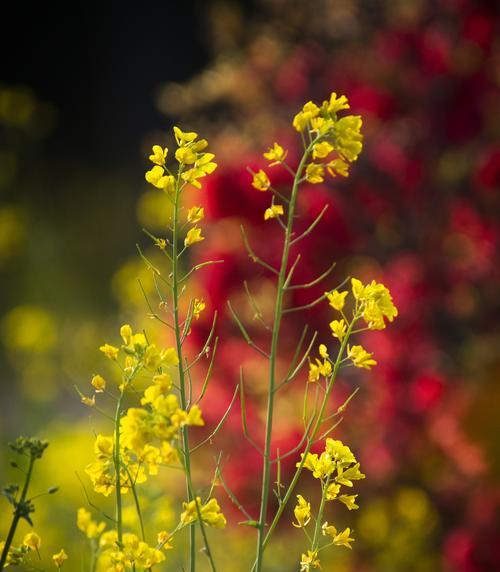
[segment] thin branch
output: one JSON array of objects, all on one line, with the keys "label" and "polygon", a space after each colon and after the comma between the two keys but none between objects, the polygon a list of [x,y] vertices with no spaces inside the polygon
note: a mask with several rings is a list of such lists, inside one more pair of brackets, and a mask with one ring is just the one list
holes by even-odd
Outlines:
[{"label": "thin branch", "polygon": [[255,313],[254,317],[258,319],[267,331],[271,329],[265,322],[261,311],[251,293],[248,284],[246,280],[242,283],[244,283],[244,287],[248,297],[251,305]]},{"label": "thin branch", "polygon": [[294,454],[301,449],[303,444],[309,439],[309,431],[315,418],[315,415],[313,415],[310,420],[307,426],[299,443],[294,447],[286,453],[272,460],[271,463],[281,462],[284,459]]},{"label": "thin branch", "polygon": [[225,481],[224,477],[223,477],[221,469],[218,466],[217,471],[217,476],[221,483],[225,491],[230,499],[245,517],[249,520],[253,520],[251,515],[249,514],[235,495],[231,490]]},{"label": "thin branch", "polygon": [[320,213],[307,229],[300,235],[293,239],[290,244],[293,245],[297,243],[311,233],[320,221],[328,208],[328,205],[325,205]]},{"label": "thin branch", "polygon": [[296,267],[299,262],[301,258],[301,254],[299,253],[296,258],[290,269],[283,286],[284,289],[287,289],[289,285]]},{"label": "thin branch", "polygon": [[254,349],[259,353],[268,359],[270,358],[269,354],[262,349],[253,342],[240,319],[239,318],[232,307],[230,301],[227,301],[227,304],[230,311],[244,338],[248,345]]},{"label": "thin branch", "polygon": [[350,402],[358,392],[360,388],[358,386],[348,397],[344,402],[337,410],[337,411],[323,420],[325,422],[335,417],[344,412]]},{"label": "thin branch", "polygon": [[342,417],[335,423],[317,439],[313,442],[316,443],[320,441],[321,441],[327,437],[329,433],[335,429],[343,420],[343,417]]},{"label": "thin branch", "polygon": [[257,256],[251,247],[249,243],[248,238],[245,231],[242,225],[240,227],[245,247],[252,261],[258,263],[265,268],[273,273],[278,276],[280,272],[274,268],[270,265]]},{"label": "thin branch", "polygon": [[179,280],[179,284],[187,280],[193,273],[202,268],[210,265],[222,263],[225,261],[221,259],[222,260],[211,260],[200,263],[196,265],[187,272],[186,275]]},{"label": "thin branch", "polygon": [[204,396],[207,389],[213,366],[218,343],[218,336],[215,339],[211,357],[210,361],[201,390],[198,398],[195,403],[199,403]]},{"label": "thin branch", "polygon": [[244,390],[243,371],[242,367],[240,367],[240,385],[239,383],[240,391],[240,395],[241,415],[243,432],[245,437],[252,446],[256,449],[259,454],[264,455],[261,449],[250,436],[248,429],[246,417],[246,411]]},{"label": "thin branch", "polygon": [[318,284],[330,274],[336,266],[336,262],[334,262],[325,272],[315,279],[308,283],[296,285],[292,285],[287,287],[288,290],[301,289],[307,289],[312,287]]},{"label": "thin branch", "polygon": [[276,387],[275,392],[284,385],[290,382],[297,374],[303,366],[307,359],[312,349],[318,334],[317,330],[313,335],[309,344],[303,356],[300,361],[291,373],[287,374],[286,378]]},{"label": "thin branch", "polygon": [[141,290],[145,299],[147,305],[150,311],[151,316],[156,319],[161,323],[165,325],[171,329],[174,330],[174,326],[161,318],[160,317],[153,309],[151,305],[147,295],[140,279],[138,278],[138,282]]},{"label": "thin branch", "polygon": [[204,355],[206,355],[209,344],[213,336],[215,330],[215,326],[217,318],[217,311],[215,311],[211,328],[207,338],[204,345],[202,349],[194,359],[189,365],[187,369],[191,369]]},{"label": "thin branch", "polygon": [[211,441],[222,427],[230,412],[234,404],[236,397],[238,393],[239,385],[237,385],[234,392],[232,399],[229,405],[221,419],[212,433],[205,439],[194,447],[190,449],[190,453],[192,453],[201,447],[208,442]]},{"label": "thin branch", "polygon": [[307,304],[301,306],[288,308],[284,309],[283,312],[284,314],[289,313],[291,313],[304,310],[313,308],[326,298],[324,294],[323,294],[313,301]]}]

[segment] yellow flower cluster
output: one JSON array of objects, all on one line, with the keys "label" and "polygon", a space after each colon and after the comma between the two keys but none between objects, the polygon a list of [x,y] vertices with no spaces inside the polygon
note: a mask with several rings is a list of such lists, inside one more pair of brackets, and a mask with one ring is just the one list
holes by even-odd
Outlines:
[{"label": "yellow flower cluster", "polygon": [[[179,164],[179,176],[182,183],[190,184],[197,188],[201,188],[200,179],[211,173],[216,169],[217,165],[213,160],[215,154],[203,152],[209,144],[205,139],[198,139],[198,134],[193,132],[184,132],[175,125],[173,129],[176,142],[178,147],[175,152],[175,158]],[[168,149],[155,144],[152,149],[152,154],[148,157],[154,165],[145,175],[145,180],[155,187],[169,193],[174,192],[177,184],[176,178],[166,166],[166,161]]]},{"label": "yellow flower cluster", "polygon": [[[99,546],[101,553],[100,561],[104,562],[107,565],[106,572],[124,572],[128,570],[141,571],[149,570],[154,566],[161,563],[165,560],[165,556],[159,547],[151,547],[145,542],[140,540],[135,534],[129,533],[124,533],[122,541],[122,546],[118,546],[116,531],[109,531],[102,535],[99,542]],[[159,542],[158,546],[164,545]],[[168,545],[162,546],[167,549]]]},{"label": "yellow flower cluster", "polygon": [[[325,450],[320,454],[307,453],[297,465],[301,465],[312,473],[313,477],[320,480],[322,492],[322,500],[317,517],[313,517],[310,504],[302,495],[297,495],[298,501],[294,510],[296,522],[292,524],[298,528],[305,528],[313,519],[316,523],[317,530],[323,519],[325,506],[328,501],[337,500],[342,503],[350,510],[358,509],[356,502],[357,495],[340,494],[341,486],[353,488],[353,481],[362,479],[366,476],[358,470],[360,466],[350,448],[340,441],[328,438],[325,445]],[[343,546],[350,548],[354,539],[351,536],[351,529],[347,528],[340,532],[326,521],[321,526],[322,535],[330,538],[330,545]],[[306,571],[321,567],[318,553],[320,549],[317,539],[308,551],[302,554],[300,571]]]},{"label": "yellow flower cluster", "polygon": [[201,516],[202,521],[215,528],[225,528],[227,521],[220,508],[219,504],[215,498],[211,498],[208,502],[203,505],[200,497],[196,497],[196,502],[193,500],[187,503],[183,503],[184,510],[181,515],[181,524],[186,525],[190,524],[198,520],[198,509]]},{"label": "yellow flower cluster", "polygon": [[[175,464],[178,460],[176,444],[180,428],[186,425],[199,426],[205,425],[198,405],[194,405],[187,411],[180,408],[177,395],[172,392],[173,380],[167,368],[178,365],[178,357],[174,348],[160,349],[154,344],[149,344],[142,333],[134,334],[130,325],[126,324],[120,328],[120,334],[124,343],[120,348],[106,344],[99,349],[112,360],[118,360],[121,351],[125,357],[124,361],[122,381],[119,387],[122,392],[130,387],[135,376],[140,372],[152,373],[151,384],[146,387],[141,398],[141,407],[129,407],[120,420],[120,457],[124,466],[120,472],[120,481],[122,485],[122,492],[127,492],[133,483],[140,484],[146,481],[148,475],[157,475],[160,466]],[[94,446],[96,461],[89,464],[85,469],[90,478],[96,492],[108,496],[114,491],[116,479],[115,468],[115,437],[98,434]],[[101,375],[95,375],[90,382],[97,392],[105,389]],[[192,313],[197,314],[203,310],[203,302],[198,300]]]}]

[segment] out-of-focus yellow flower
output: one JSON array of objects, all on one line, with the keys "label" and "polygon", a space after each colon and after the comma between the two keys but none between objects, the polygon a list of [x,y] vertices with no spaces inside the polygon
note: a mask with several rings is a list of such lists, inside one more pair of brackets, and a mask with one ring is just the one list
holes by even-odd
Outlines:
[{"label": "out-of-focus yellow flower", "polygon": [[345,303],[345,299],[348,293],[347,291],[342,292],[336,291],[338,290],[334,290],[330,292],[325,292],[325,296],[327,297],[330,306],[334,309],[338,311],[342,311],[344,307]]},{"label": "out-of-focus yellow flower", "polygon": [[320,355],[323,359],[328,359],[329,357],[329,356],[326,345],[322,344],[320,344],[318,350],[318,351]]},{"label": "out-of-focus yellow flower", "polygon": [[35,306],[26,306],[18,306],[9,311],[2,321],[2,329],[3,339],[6,347],[13,351],[21,351],[42,354],[51,350],[57,342],[57,330],[55,322],[51,314],[43,308]]},{"label": "out-of-focus yellow flower", "polygon": [[252,186],[256,189],[262,191],[266,191],[271,187],[270,181],[266,173],[261,169],[258,172],[253,174]]},{"label": "out-of-focus yellow flower", "polygon": [[106,344],[103,345],[99,347],[99,350],[107,357],[112,360],[116,360],[118,356],[119,352],[119,348],[118,348],[106,343]]},{"label": "out-of-focus yellow flower", "polygon": [[91,384],[97,392],[102,392],[105,390],[106,386],[106,381],[101,375],[97,374],[93,376],[91,380]]},{"label": "out-of-focus yellow flower", "polygon": [[23,543],[23,545],[29,549],[30,550],[38,552],[39,549],[41,545],[41,539],[39,535],[33,531],[28,533],[24,536]]},{"label": "out-of-focus yellow flower", "polygon": [[324,182],[324,166],[320,164],[311,163],[307,165],[306,170],[305,177],[308,182],[312,184],[318,184]]},{"label": "out-of-focus yellow flower", "polygon": [[94,395],[90,398],[84,395],[81,395],[81,402],[85,405],[89,407],[94,407],[95,405],[95,395]]},{"label": "out-of-focus yellow flower", "polygon": [[271,148],[266,152],[262,155],[268,160],[271,161],[270,166],[271,167],[281,163],[284,161],[287,155],[288,151],[284,150],[282,146],[275,142]]},{"label": "out-of-focus yellow flower", "polygon": [[64,549],[61,549],[58,553],[53,555],[52,558],[55,565],[58,569],[60,569],[68,558],[68,557]]},{"label": "out-of-focus yellow flower", "polygon": [[362,143],[363,137],[360,131],[362,124],[362,120],[361,116],[348,115],[341,118],[334,123],[334,129],[337,145],[337,150],[343,158],[350,162],[356,161],[362,149]]},{"label": "out-of-focus yellow flower", "polygon": [[185,238],[184,243],[185,247],[188,247],[198,242],[200,242],[204,240],[204,238],[201,233],[202,232],[200,228],[196,226],[190,229],[189,229]]},{"label": "out-of-focus yellow flower", "polygon": [[354,366],[370,370],[374,366],[378,363],[372,358],[373,354],[368,352],[360,345],[356,345],[348,348],[347,357],[352,360]]},{"label": "out-of-focus yellow flower", "polygon": [[193,317],[195,317],[195,319],[199,319],[201,313],[205,310],[206,306],[206,304],[203,299],[200,299],[196,298],[193,303]]},{"label": "out-of-focus yellow flower", "polygon": [[309,550],[308,549],[307,553],[302,553],[301,557],[300,568],[300,572],[308,572],[314,568],[321,568],[320,560],[318,558],[318,552]]},{"label": "out-of-focus yellow flower", "polygon": [[191,223],[195,224],[201,221],[204,217],[204,208],[200,206],[194,206],[188,210],[187,216],[187,220],[190,224]]},{"label": "out-of-focus yellow flower", "polygon": [[101,535],[104,530],[106,526],[105,522],[98,523],[91,518],[91,513],[82,507],[77,510],[77,526],[89,539],[93,539],[97,538]]},{"label": "out-of-focus yellow flower", "polygon": [[322,141],[315,144],[313,148],[313,152],[312,155],[314,159],[322,159],[327,157],[334,149],[333,145],[326,141]]},{"label": "out-of-focus yellow flower", "polygon": [[310,522],[311,518],[311,508],[310,503],[306,501],[302,495],[297,495],[298,502],[294,509],[294,514],[296,519],[296,523],[294,522],[292,523],[294,527],[299,528],[305,527]]},{"label": "out-of-focus yellow flower", "polygon": [[160,531],[157,536],[157,540],[159,548],[163,548],[164,550],[168,550],[173,548],[169,541],[171,535],[168,532],[164,531]]},{"label": "out-of-focus yellow flower", "polygon": [[273,205],[265,210],[264,216],[264,220],[267,220],[277,218],[278,216],[282,216],[284,214],[284,210],[282,205],[277,204],[273,204]]},{"label": "out-of-focus yellow flower", "polygon": [[120,336],[122,337],[124,344],[128,346],[130,345],[132,341],[133,331],[130,325],[129,324],[125,324],[121,326],[120,331]]},{"label": "out-of-focus yellow flower", "polygon": [[343,319],[339,320],[333,320],[329,325],[332,332],[332,335],[337,338],[341,341],[343,340],[346,334],[347,329],[347,325]]},{"label": "out-of-focus yellow flower", "polygon": [[155,164],[160,166],[165,165],[166,157],[167,157],[168,149],[162,147],[158,145],[153,145],[152,149],[152,153],[149,157],[150,161],[151,161]]},{"label": "out-of-focus yellow flower", "polygon": [[[227,521],[220,508],[219,504],[215,498],[210,499],[205,505],[202,505],[200,497],[196,497],[196,502],[198,506],[202,520],[210,526],[217,528],[225,528]],[[194,500],[187,503],[183,503],[184,510],[181,515],[181,522],[184,526],[198,520],[198,511]]]},{"label": "out-of-focus yellow flower", "polygon": [[114,445],[114,441],[113,437],[104,436],[100,434],[98,434],[94,443],[94,451],[98,459],[102,460],[111,458],[113,454]]}]

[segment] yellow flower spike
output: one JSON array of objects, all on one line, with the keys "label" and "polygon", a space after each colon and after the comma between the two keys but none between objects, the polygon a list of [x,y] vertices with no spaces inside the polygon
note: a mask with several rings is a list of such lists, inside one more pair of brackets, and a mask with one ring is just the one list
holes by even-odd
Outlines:
[{"label": "yellow flower spike", "polygon": [[201,314],[205,309],[206,308],[206,304],[203,299],[201,299],[195,298],[194,302],[193,303],[193,317],[198,320]]},{"label": "yellow flower spike", "polygon": [[345,159],[350,162],[356,161],[362,149],[362,144],[363,136],[360,132],[362,124],[362,120],[360,116],[344,116],[334,123],[334,133],[337,144],[336,148],[339,154]]},{"label": "yellow flower spike", "polygon": [[275,142],[271,148],[267,152],[263,153],[264,158],[272,162],[268,165],[271,167],[282,163],[285,159],[289,151],[284,150],[282,146]]},{"label": "yellow flower spike", "polygon": [[41,539],[39,535],[33,531],[28,533],[24,536],[23,543],[23,545],[29,549],[30,550],[38,552],[41,545]]},{"label": "yellow flower spike", "polygon": [[99,350],[107,357],[112,360],[116,360],[118,356],[119,352],[119,348],[118,348],[106,343],[106,344],[103,345],[99,347]]},{"label": "yellow flower spike", "polygon": [[277,218],[278,216],[282,216],[284,214],[284,210],[282,205],[275,204],[265,210],[264,216],[264,220],[267,220]]},{"label": "yellow flower spike", "polygon": [[372,360],[373,353],[368,353],[361,345],[357,345],[348,348],[347,357],[352,360],[354,366],[370,370],[374,366],[378,364],[373,358]]},{"label": "yellow flower spike", "polygon": [[63,548],[58,553],[53,555],[52,559],[56,567],[59,569],[63,566],[64,562],[69,558]]},{"label": "yellow flower spike", "polygon": [[270,181],[266,173],[262,169],[253,174],[252,186],[256,189],[262,191],[266,191],[271,187]]},{"label": "yellow flower spike", "polygon": [[325,101],[323,105],[328,113],[335,114],[339,111],[351,108],[350,107],[347,97],[343,95],[337,97],[337,94],[333,91],[331,95],[329,101]]},{"label": "yellow flower spike", "polygon": [[184,146],[194,141],[198,136],[198,134],[194,132],[184,132],[178,127],[174,125],[173,129],[176,141],[179,146]]},{"label": "yellow flower spike", "polygon": [[334,309],[338,311],[342,311],[344,307],[345,303],[345,299],[348,293],[347,291],[341,292],[336,291],[338,290],[334,290],[330,292],[325,292],[325,295],[329,302],[329,305]]},{"label": "yellow flower spike", "polygon": [[349,176],[349,164],[339,158],[337,158],[327,164],[327,170],[329,174],[333,177],[339,175],[345,177]]},{"label": "yellow flower spike", "polygon": [[98,393],[99,393],[103,392],[106,388],[106,381],[101,375],[97,374],[93,376],[91,380],[91,384]]},{"label": "yellow flower spike", "polygon": [[187,221],[190,223],[195,224],[201,221],[204,217],[204,208],[200,206],[194,206],[188,210],[187,217]]},{"label": "yellow flower spike", "polygon": [[308,182],[312,184],[318,184],[324,182],[324,166],[320,164],[310,163],[306,168],[306,172],[305,177]]},{"label": "yellow flower spike", "polygon": [[332,332],[332,335],[337,338],[341,341],[343,340],[346,334],[347,330],[347,326],[344,320],[342,318],[341,320],[336,320],[332,321],[329,325]]},{"label": "yellow flower spike", "polygon": [[327,157],[334,149],[333,145],[326,141],[322,141],[314,145],[313,150],[313,159],[323,159]]},{"label": "yellow flower spike", "polygon": [[165,165],[168,149],[162,147],[158,145],[153,145],[152,149],[152,153],[149,157],[150,161],[159,166]]},{"label": "yellow flower spike", "polygon": [[131,344],[132,340],[133,332],[131,327],[129,324],[125,324],[121,326],[120,331],[120,336],[122,337],[124,344],[128,346]]},{"label": "yellow flower spike", "polygon": [[[196,497],[196,502],[198,505],[202,520],[210,526],[217,528],[225,528],[227,521],[221,510],[217,500],[213,498],[209,500],[206,504],[202,506],[201,499],[200,497]],[[181,516],[181,524],[186,525],[198,520],[198,512],[196,507],[195,500],[188,503],[184,502],[183,504],[184,510]]]},{"label": "yellow flower spike", "polygon": [[321,568],[320,560],[318,558],[318,552],[314,551],[308,550],[306,554],[302,553],[301,557],[300,568],[300,572],[308,572],[312,569],[316,568],[317,569]]},{"label": "yellow flower spike", "polygon": [[188,231],[186,236],[184,242],[185,247],[188,247],[196,243],[204,240],[204,238],[201,233],[201,229],[200,228],[195,226]]},{"label": "yellow flower spike", "polygon": [[294,513],[297,523],[293,522],[292,525],[297,528],[302,528],[306,526],[310,522],[311,518],[311,508],[310,503],[305,500],[301,494],[297,495],[298,502],[294,509]]},{"label": "yellow flower spike", "polygon": [[342,502],[350,511],[358,509],[359,507],[355,502],[358,495],[342,495],[338,497],[338,500]]},{"label": "yellow flower spike", "polygon": [[318,349],[320,356],[324,359],[328,359],[329,357],[329,356],[326,345],[322,344],[320,344]]},{"label": "yellow flower spike", "polygon": [[104,530],[106,526],[105,522],[98,523],[91,518],[91,513],[84,508],[79,508],[77,512],[77,527],[90,539],[94,539],[99,537]]},{"label": "yellow flower spike", "polygon": [[195,152],[189,147],[179,147],[175,153],[175,157],[178,162],[182,164],[186,164],[190,165],[196,163],[197,156]]}]

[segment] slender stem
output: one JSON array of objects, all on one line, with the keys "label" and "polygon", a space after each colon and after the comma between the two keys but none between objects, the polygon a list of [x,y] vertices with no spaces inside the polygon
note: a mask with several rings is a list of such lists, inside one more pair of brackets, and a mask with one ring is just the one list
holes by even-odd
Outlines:
[{"label": "slender stem", "polygon": [[[181,167],[177,179],[174,201],[172,237],[172,306],[176,348],[178,357],[179,387],[181,406],[184,411],[187,407],[186,376],[182,347],[183,339],[183,330],[179,313],[179,285],[181,279],[179,275],[179,259],[182,252],[178,251],[179,235],[179,208],[181,188],[180,184]],[[212,571],[216,570],[201,516],[200,510],[193,491],[191,468],[191,461],[188,432],[188,428],[185,424],[180,430],[182,443],[186,484],[187,497],[189,502],[195,500],[199,524],[205,547]],[[189,529],[190,557],[189,566],[189,572],[195,572],[196,566],[196,533],[195,524],[190,524]]]},{"label": "slender stem", "polygon": [[322,488],[322,496],[317,518],[315,528],[313,540],[312,545],[312,549],[313,551],[317,550],[319,543],[319,536],[322,524],[324,510],[326,501],[327,491],[330,481],[330,477],[328,477]]},{"label": "slender stem", "polygon": [[122,509],[121,486],[121,469],[120,446],[120,431],[121,409],[124,394],[122,390],[118,399],[116,408],[114,422],[115,420],[115,437],[114,460],[115,473],[116,515],[116,526],[118,545],[122,545],[123,530],[122,523]]},{"label": "slender stem", "polygon": [[34,456],[30,456],[29,466],[26,475],[25,480],[20,499],[15,507],[13,519],[10,527],[0,559],[0,571],[4,569],[7,559],[9,550],[13,540],[21,515],[18,507],[23,505],[26,499],[35,460]]},{"label": "slender stem", "polygon": [[287,223],[283,247],[281,265],[278,277],[274,319],[271,342],[267,410],[261,494],[260,512],[257,545],[257,552],[255,568],[256,572],[261,572],[263,563],[266,517],[268,505],[271,471],[271,446],[275,395],[276,363],[280,329],[283,312],[283,303],[287,268],[290,250],[298,189],[302,173],[312,148],[312,142],[306,149],[299,164],[293,183],[289,204]]}]

